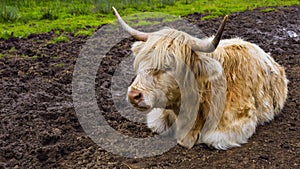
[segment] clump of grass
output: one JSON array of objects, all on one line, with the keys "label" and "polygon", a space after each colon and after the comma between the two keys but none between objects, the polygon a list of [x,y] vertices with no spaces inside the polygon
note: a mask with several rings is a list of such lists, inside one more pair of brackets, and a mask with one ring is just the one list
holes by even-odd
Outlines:
[{"label": "clump of grass", "polygon": [[118,6],[115,4],[117,3],[111,0],[94,0],[95,9],[94,10],[95,12],[98,11],[102,13],[106,14],[110,12],[111,12],[111,7],[114,6]]},{"label": "clump of grass", "polygon": [[68,42],[69,40],[69,38],[67,36],[61,35],[58,37],[54,38],[54,42],[56,43],[61,42]]},{"label": "clump of grass", "polygon": [[54,10],[47,8],[48,9],[43,9],[44,13],[43,11],[41,19],[55,20],[58,19],[58,15],[56,10]]},{"label": "clump of grass", "polygon": [[61,67],[65,66],[65,63],[58,63],[53,66],[57,67]]},{"label": "clump of grass", "polygon": [[4,38],[5,39],[9,39],[7,38],[11,37],[11,32],[6,30],[4,30],[0,32],[0,37]]},{"label": "clump of grass", "polygon": [[269,12],[276,11],[276,9],[272,8],[266,8],[262,10],[261,11],[261,12],[268,13]]},{"label": "clump of grass", "polygon": [[18,9],[16,7],[10,6],[2,6],[0,9],[0,21],[3,22],[14,22],[19,18]]},{"label": "clump of grass", "polygon": [[13,52],[16,51],[15,47],[11,47],[9,50],[9,52]]},{"label": "clump of grass", "polygon": [[56,30],[55,29],[54,34],[59,35],[61,34],[60,30]]},{"label": "clump of grass", "polygon": [[93,32],[93,29],[88,29],[90,30],[80,30],[75,33],[74,36],[92,36]]},{"label": "clump of grass", "polygon": [[105,14],[111,13],[112,12],[111,7],[113,6],[120,10],[123,9],[130,9],[143,10],[141,11],[148,10],[152,10],[158,8],[163,8],[167,6],[170,6],[175,5],[176,1],[179,1],[177,0],[142,0],[138,1],[134,0],[125,0],[127,1],[121,0],[94,0],[94,4],[95,8],[94,10],[95,12],[99,12]]},{"label": "clump of grass", "polygon": [[68,37],[64,35],[60,35],[60,36],[53,38],[53,40],[51,40],[47,43],[50,44],[56,44],[60,42],[68,42],[69,40],[69,38]]},{"label": "clump of grass", "polygon": [[68,12],[68,13],[74,16],[85,15],[89,14],[90,12],[90,10],[84,5],[73,4],[69,7]]},{"label": "clump of grass", "polygon": [[185,2],[183,3],[188,4],[192,3],[196,0],[185,0]]},{"label": "clump of grass", "polygon": [[176,1],[177,0],[159,0],[162,5],[174,5]]}]

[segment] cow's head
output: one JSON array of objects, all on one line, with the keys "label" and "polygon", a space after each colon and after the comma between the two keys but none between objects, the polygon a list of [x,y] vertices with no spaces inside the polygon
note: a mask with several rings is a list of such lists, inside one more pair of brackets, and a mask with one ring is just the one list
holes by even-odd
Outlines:
[{"label": "cow's head", "polygon": [[[212,52],[217,48],[223,32],[227,18],[227,15],[224,19],[217,33],[213,39],[201,39],[195,38],[183,32],[176,30],[167,28],[153,33],[145,33],[134,29],[125,23],[118,13],[115,8],[113,8],[116,16],[119,22],[124,29],[138,41],[133,44],[132,49],[133,55],[135,56],[134,67],[136,73],[136,77],[128,89],[127,98],[130,103],[139,110],[149,110],[153,108],[168,108],[172,109],[179,108],[182,96],[181,89],[184,85],[189,83],[188,78],[192,76],[197,79],[208,80],[218,77],[223,71],[221,64],[216,60],[201,54]],[[198,91],[202,89],[198,86],[191,89]]]}]

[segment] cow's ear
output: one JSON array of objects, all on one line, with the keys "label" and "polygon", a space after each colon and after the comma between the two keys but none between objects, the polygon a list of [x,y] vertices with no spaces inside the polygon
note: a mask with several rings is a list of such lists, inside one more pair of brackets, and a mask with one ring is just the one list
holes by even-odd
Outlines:
[{"label": "cow's ear", "polygon": [[195,74],[201,78],[208,80],[213,80],[219,77],[223,72],[223,68],[220,62],[215,59],[205,56],[198,55],[196,56],[197,58],[193,66],[193,70]]},{"label": "cow's ear", "polygon": [[133,43],[131,50],[132,50],[134,56],[136,56],[142,48],[144,46],[145,42],[141,41],[136,41],[138,42]]}]

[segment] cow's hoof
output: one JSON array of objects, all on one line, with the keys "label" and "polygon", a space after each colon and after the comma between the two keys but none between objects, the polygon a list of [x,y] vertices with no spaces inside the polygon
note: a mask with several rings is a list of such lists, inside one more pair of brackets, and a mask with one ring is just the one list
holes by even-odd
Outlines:
[{"label": "cow's hoof", "polygon": [[194,136],[192,135],[188,135],[186,136],[182,139],[177,139],[177,143],[180,145],[189,149],[193,147],[196,143],[198,139],[198,135],[194,135]]}]

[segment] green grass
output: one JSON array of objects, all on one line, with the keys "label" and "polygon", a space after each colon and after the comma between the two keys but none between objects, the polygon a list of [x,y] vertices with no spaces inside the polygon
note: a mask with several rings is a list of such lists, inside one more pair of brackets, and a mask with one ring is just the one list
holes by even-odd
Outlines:
[{"label": "green grass", "polygon": [[[181,16],[196,12],[210,14],[201,19],[207,19],[241,11],[250,10],[259,7],[288,6],[291,5],[300,5],[300,0],[233,0],[229,1],[219,0],[143,0],[139,1],[133,0],[42,0],[0,0],[0,38],[8,38],[12,36],[23,38],[32,33],[41,33],[53,30],[59,34],[59,35],[64,32],[72,32],[77,36],[90,36],[97,27],[102,24],[111,23],[115,20],[111,7],[115,6],[122,16],[143,12],[147,12],[143,14],[143,18],[149,18],[160,17],[161,13],[174,15],[177,16]],[[140,22],[137,24],[151,24],[143,19],[142,21],[139,15]],[[269,12],[273,11],[273,8],[267,8],[261,12]],[[148,12],[160,12],[160,13],[155,14]],[[169,18],[163,20],[167,22]]]},{"label": "green grass", "polygon": [[87,30],[80,30],[78,31],[73,35],[78,36],[91,36],[93,34],[93,30],[91,29]]},{"label": "green grass", "polygon": [[126,21],[129,25],[134,26],[138,26],[153,25],[158,24],[162,22],[169,22],[174,21],[180,19],[180,17],[179,16],[171,15],[167,13],[157,12],[142,12],[144,13],[132,14],[123,18],[126,18]]},{"label": "green grass", "polygon": [[47,43],[49,43],[52,44],[50,43],[55,44],[61,42],[68,42],[69,40],[67,36],[61,35],[59,36],[52,39],[54,40],[51,40]]},{"label": "green grass", "polygon": [[65,63],[57,63],[52,66],[58,67],[61,67],[65,66]]},{"label": "green grass", "polygon": [[36,59],[39,57],[36,55],[35,55],[30,58]]},{"label": "green grass", "polygon": [[261,11],[261,12],[268,13],[269,12],[276,11],[276,9],[272,8],[266,8],[262,10]]},{"label": "green grass", "polygon": [[9,52],[14,52],[16,50],[15,47],[11,47],[9,50]]}]

